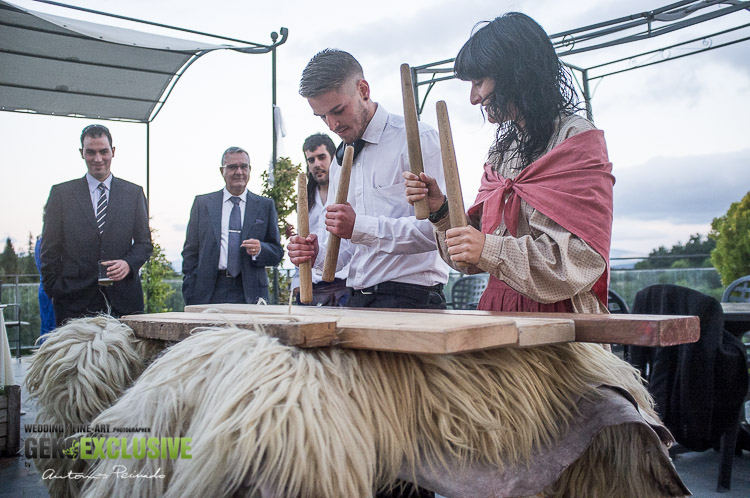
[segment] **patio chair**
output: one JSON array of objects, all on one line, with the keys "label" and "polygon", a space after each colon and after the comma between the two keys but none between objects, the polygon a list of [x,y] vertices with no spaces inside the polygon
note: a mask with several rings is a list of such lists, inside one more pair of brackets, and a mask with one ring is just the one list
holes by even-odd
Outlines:
[{"label": "patio chair", "polygon": [[735,280],[728,285],[723,294],[721,301],[724,302],[750,302],[750,275],[746,275]]},{"label": "patio chair", "polygon": [[626,314],[630,313],[629,307],[625,301],[618,293],[613,290],[609,289],[608,292],[608,309],[611,314]]},{"label": "patio chair", "polygon": [[477,309],[479,300],[487,285],[489,276],[486,274],[481,275],[468,275],[460,278],[454,283],[451,292],[451,301],[452,309],[461,310],[473,310]]},{"label": "patio chair", "polygon": [[702,451],[720,445],[721,455],[717,491],[730,490],[732,465],[737,439],[741,407],[749,386],[744,347],[738,339],[724,329],[722,305],[715,299],[692,289],[673,285],[662,284],[648,287],[637,293],[633,308],[633,313],[672,315],[697,315],[700,319],[700,338],[696,343],[657,348],[631,347],[630,361],[641,370],[656,404],[656,409],[665,425],[673,434],[680,446],[669,452],[675,455],[684,451]]},{"label": "patio chair", "polygon": [[[608,289],[608,309],[611,314],[629,314],[630,310],[625,301],[618,293],[611,289]],[[611,344],[610,346],[613,353],[619,357],[624,358],[627,350],[626,347],[620,344]]]}]

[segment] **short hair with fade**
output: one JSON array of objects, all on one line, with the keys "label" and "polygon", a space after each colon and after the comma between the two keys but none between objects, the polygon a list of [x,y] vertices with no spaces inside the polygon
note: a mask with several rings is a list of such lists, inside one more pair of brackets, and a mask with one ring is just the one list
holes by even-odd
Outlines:
[{"label": "short hair with fade", "polygon": [[248,152],[242,148],[240,147],[234,146],[226,149],[223,153],[221,157],[221,163],[222,167],[224,166],[224,162],[226,155],[230,154],[239,153],[244,153],[248,158],[248,163],[250,157]]},{"label": "short hair with fade", "polygon": [[335,157],[336,147],[329,135],[322,133],[316,133],[306,138],[302,148],[303,152],[308,151],[312,152],[322,145],[325,146],[331,158]]},{"label": "short hair with fade", "polygon": [[364,79],[363,69],[359,62],[349,53],[338,49],[327,48],[317,53],[308,63],[302,73],[299,89],[299,94],[305,98],[314,98],[333,90],[338,90],[353,77]]},{"label": "short hair with fade", "polygon": [[100,138],[102,136],[106,136],[108,140],[110,147],[113,147],[113,143],[111,134],[109,130],[106,126],[98,124],[93,124],[87,126],[83,129],[80,137],[81,147],[83,148],[84,137],[96,138]]}]

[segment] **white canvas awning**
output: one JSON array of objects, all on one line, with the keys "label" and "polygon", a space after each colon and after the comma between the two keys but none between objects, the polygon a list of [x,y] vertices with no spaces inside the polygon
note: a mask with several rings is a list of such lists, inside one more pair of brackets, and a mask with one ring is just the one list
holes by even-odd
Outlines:
[{"label": "white canvas awning", "polygon": [[0,110],[32,112],[49,115],[78,116],[99,119],[117,119],[148,122],[158,113],[169,92],[184,71],[195,59],[213,50],[233,49],[245,52],[268,52],[271,47],[257,44],[240,45],[208,44],[30,11],[0,0]]}]

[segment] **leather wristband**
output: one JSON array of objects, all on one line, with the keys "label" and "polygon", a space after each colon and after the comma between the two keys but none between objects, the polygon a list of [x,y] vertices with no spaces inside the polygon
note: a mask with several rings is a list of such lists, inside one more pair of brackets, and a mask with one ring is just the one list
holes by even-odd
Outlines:
[{"label": "leather wristband", "polygon": [[442,219],[448,214],[449,208],[448,202],[447,200],[447,196],[444,195],[444,201],[440,208],[437,211],[429,213],[428,220],[433,223],[436,223]]}]

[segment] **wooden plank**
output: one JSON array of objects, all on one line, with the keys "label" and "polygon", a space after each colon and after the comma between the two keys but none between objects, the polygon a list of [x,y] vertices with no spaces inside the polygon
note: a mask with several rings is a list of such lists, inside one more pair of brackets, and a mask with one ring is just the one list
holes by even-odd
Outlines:
[{"label": "wooden plank", "polygon": [[[700,336],[699,317],[656,315],[614,314],[540,313],[520,313],[467,310],[395,310],[401,312],[459,315],[475,315],[482,316],[539,318],[572,320],[575,325],[575,341],[580,342],[606,343],[647,346],[666,346],[696,342]],[[328,308],[294,307],[294,313],[307,313],[311,310],[322,310],[318,313],[333,313],[344,308]],[[248,311],[247,305],[237,304],[221,304],[221,310],[239,313]],[[266,311],[262,310],[252,311],[259,313],[280,313],[286,310],[285,306],[254,307],[257,308],[270,308]],[[198,311],[213,307],[213,305],[186,306],[185,311]],[[369,313],[394,312],[394,310],[379,310],[368,309]],[[432,318],[429,320],[439,320],[442,318]],[[532,334],[531,329],[527,329],[527,333]],[[534,344],[542,343],[538,341]]]},{"label": "wooden plank", "polygon": [[6,455],[16,455],[20,449],[20,419],[21,389],[19,385],[7,385],[5,389],[7,400],[7,413],[8,417],[6,423],[1,425],[6,428],[5,439],[5,443],[3,450]]},{"label": "wooden plank", "polygon": [[700,336],[700,322],[697,316],[622,314],[547,313],[497,312],[472,310],[446,310],[441,313],[475,315],[518,317],[531,316],[541,318],[550,318],[555,317],[571,319],[575,325],[575,342],[603,343],[648,346],[668,346],[696,342]]},{"label": "wooden plank", "polygon": [[[540,318],[556,316],[568,318],[575,322],[575,342],[605,343],[646,346],[668,346],[696,342],[700,336],[700,322],[697,316],[642,315],[634,314],[595,314],[561,313],[533,313]],[[475,311],[471,313],[490,313],[494,316],[523,316],[531,313],[478,312]]]},{"label": "wooden plank", "polygon": [[[422,314],[410,313],[405,310],[383,313],[383,310],[323,307],[296,307],[292,308],[294,316],[301,317],[307,316],[330,317],[337,319],[338,346],[349,348],[428,354],[446,354],[508,346],[528,346],[572,341],[574,337],[573,323],[568,319],[556,317],[541,319],[533,317],[508,317],[453,315],[440,314],[433,317],[426,317]],[[254,315],[282,316],[288,314],[288,306],[265,306],[233,304],[187,306],[185,311],[190,313],[214,309],[229,313],[250,313]]]},{"label": "wooden plank", "polygon": [[257,316],[245,314],[213,313],[190,313],[170,312],[166,313],[133,315],[124,316],[120,320],[133,329],[137,336],[144,338],[179,341],[188,337],[194,329],[201,327],[234,325],[242,329],[254,329],[259,326],[269,335],[276,337],[286,344],[302,347],[316,347],[330,345],[337,340],[335,320],[326,318],[302,317]]}]

